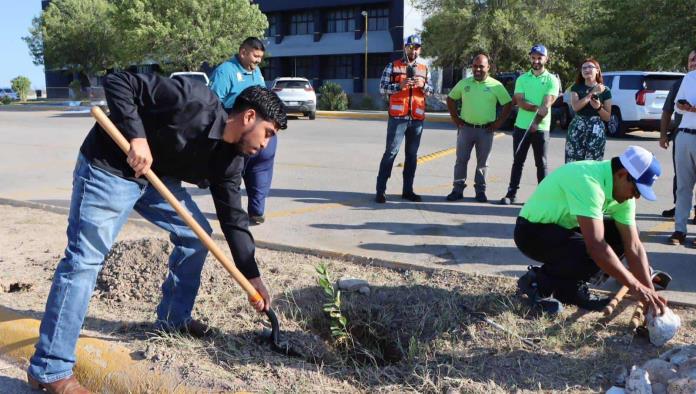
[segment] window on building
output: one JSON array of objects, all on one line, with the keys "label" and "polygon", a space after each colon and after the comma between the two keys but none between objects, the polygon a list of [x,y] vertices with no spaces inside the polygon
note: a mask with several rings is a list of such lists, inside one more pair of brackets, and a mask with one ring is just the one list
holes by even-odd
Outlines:
[{"label": "window on building", "polygon": [[341,56],[331,56],[327,58],[326,71],[326,79],[348,79],[353,77],[352,72],[352,55],[343,55]]},{"label": "window on building", "polygon": [[301,77],[306,78],[311,80],[316,77],[312,71],[312,56],[307,56],[305,57],[296,57],[292,59],[290,64],[293,77]]},{"label": "window on building", "polygon": [[266,81],[271,81],[277,78],[282,76],[281,69],[281,58],[269,58],[264,60],[264,64],[265,63],[261,69],[263,76]]},{"label": "window on building", "polygon": [[314,27],[313,16],[311,12],[303,12],[290,15],[290,35],[301,35],[312,34],[314,31]]},{"label": "window on building", "polygon": [[268,15],[268,21],[269,25],[265,33],[266,38],[267,37],[274,37],[277,33],[277,19],[275,15]]},{"label": "window on building", "polygon": [[368,78],[381,78],[384,69],[390,61],[390,54],[368,54]]},{"label": "window on building", "polygon": [[356,10],[352,8],[344,8],[342,9],[337,9],[329,11],[326,13],[327,27],[326,32],[330,33],[339,32],[353,32],[355,29],[355,18]]},{"label": "window on building", "polygon": [[368,10],[368,30],[372,31],[387,30],[389,29],[389,8],[376,8]]}]

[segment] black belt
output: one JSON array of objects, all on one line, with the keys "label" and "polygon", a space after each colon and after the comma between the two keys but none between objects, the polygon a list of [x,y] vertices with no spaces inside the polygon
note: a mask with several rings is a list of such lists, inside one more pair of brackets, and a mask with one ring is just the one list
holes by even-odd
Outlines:
[{"label": "black belt", "polygon": [[684,128],[678,128],[677,131],[680,132],[684,132],[688,134],[692,134],[696,135],[696,129]]},{"label": "black belt", "polygon": [[471,124],[465,121],[463,121],[464,125],[467,127],[477,129],[486,129],[490,127],[493,123],[493,122],[488,123],[484,124],[477,125],[475,124]]}]

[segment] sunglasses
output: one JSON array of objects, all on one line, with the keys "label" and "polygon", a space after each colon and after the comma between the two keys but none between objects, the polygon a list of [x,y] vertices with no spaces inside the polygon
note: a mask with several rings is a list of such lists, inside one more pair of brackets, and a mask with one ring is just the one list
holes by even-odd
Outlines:
[{"label": "sunglasses", "polygon": [[596,69],[597,67],[593,65],[588,65],[586,66],[582,66],[581,69],[586,70]]},{"label": "sunglasses", "polygon": [[414,44],[413,44],[406,45],[406,48],[411,49],[417,49],[421,48],[421,45]]}]

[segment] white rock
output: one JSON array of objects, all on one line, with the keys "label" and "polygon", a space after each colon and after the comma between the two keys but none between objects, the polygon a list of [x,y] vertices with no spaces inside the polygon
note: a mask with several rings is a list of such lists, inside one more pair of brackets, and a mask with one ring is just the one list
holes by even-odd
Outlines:
[{"label": "white rock", "polygon": [[684,378],[673,380],[673,381],[669,383],[667,390],[668,394],[692,394],[696,393],[696,380],[692,379]]},{"label": "white rock", "polygon": [[369,287],[369,283],[366,280],[354,278],[342,278],[338,280],[338,289],[345,291],[357,291],[363,287]]},{"label": "white rock", "polygon": [[633,366],[630,373],[626,383],[625,392],[628,394],[652,394],[651,383],[647,372],[643,369],[636,366]]},{"label": "white rock", "polygon": [[653,383],[651,384],[652,394],[668,394],[667,389],[667,384],[661,383],[657,382],[659,383]]},{"label": "white rock", "polygon": [[668,342],[677,332],[681,324],[681,319],[668,308],[666,307],[663,316],[657,316],[653,313],[648,313],[646,316],[647,326],[651,343],[656,346],[661,346]]},{"label": "white rock", "polygon": [[607,390],[606,394],[623,394],[626,392],[624,388],[619,387],[615,386],[613,386]]},{"label": "white rock", "polygon": [[675,367],[669,362],[659,359],[652,359],[647,361],[643,364],[642,368],[647,371],[654,391],[654,387],[655,383],[660,383],[665,385],[665,389],[669,381],[679,377]]},{"label": "white rock", "polygon": [[696,356],[696,345],[689,345],[679,348],[669,359],[670,362],[678,367],[689,359]]},{"label": "white rock", "polygon": [[693,357],[682,363],[679,366],[679,377],[684,378],[690,378],[696,380],[696,357]]}]

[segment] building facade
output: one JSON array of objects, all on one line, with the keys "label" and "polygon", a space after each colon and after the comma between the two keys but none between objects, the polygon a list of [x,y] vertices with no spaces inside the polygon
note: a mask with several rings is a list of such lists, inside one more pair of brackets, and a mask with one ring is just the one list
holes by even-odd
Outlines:
[{"label": "building facade", "polygon": [[268,18],[269,27],[266,33],[267,41],[267,62],[263,69],[264,77],[270,81],[277,77],[295,76],[310,79],[315,87],[327,81],[338,83],[349,94],[363,93],[378,94],[381,74],[387,63],[403,55],[403,40],[406,35],[411,34],[422,28],[422,17],[410,4],[409,0],[334,0],[329,2],[324,0],[296,0],[292,2],[281,0],[257,0],[256,2]]}]

